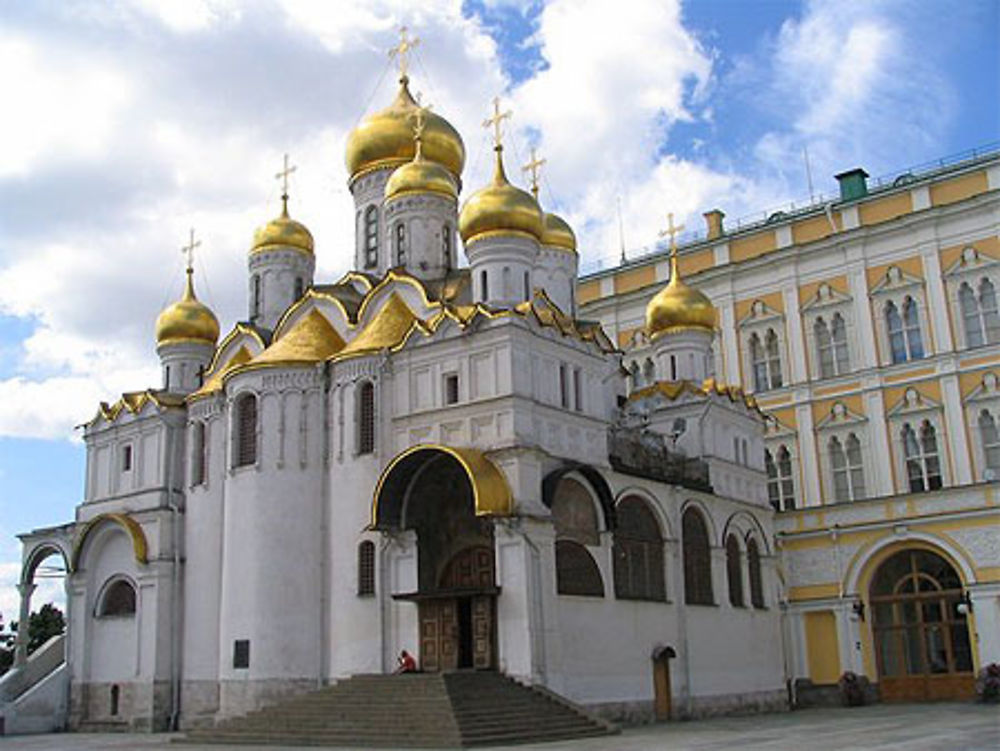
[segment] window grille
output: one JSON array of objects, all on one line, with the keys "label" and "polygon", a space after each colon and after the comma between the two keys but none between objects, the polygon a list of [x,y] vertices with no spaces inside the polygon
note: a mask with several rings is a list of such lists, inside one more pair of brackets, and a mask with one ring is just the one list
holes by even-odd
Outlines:
[{"label": "window grille", "polygon": [[196,486],[205,483],[206,467],[206,428],[205,423],[200,421],[194,423],[192,427],[192,474],[191,483]]},{"label": "window grille", "polygon": [[375,440],[375,419],[374,396],[374,386],[370,381],[365,381],[358,389],[358,424],[359,428],[358,449],[358,454],[368,454],[374,452]]},{"label": "window grille", "polygon": [[365,237],[365,269],[376,268],[378,264],[379,222],[379,215],[377,206],[371,205],[366,209],[364,217]]},{"label": "window grille", "polygon": [[684,573],[685,599],[686,604],[704,605],[713,603],[711,559],[708,532],[701,513],[690,507],[684,513],[682,519],[682,538]]},{"label": "window grille", "polygon": [[361,596],[375,595],[375,546],[373,542],[369,540],[365,540],[360,543],[358,547],[358,577],[357,594]]},{"label": "window grille", "polygon": [[236,425],[237,435],[234,467],[238,467],[256,464],[257,458],[257,400],[255,396],[248,394],[238,400],[236,410]]},{"label": "window grille", "polygon": [[604,597],[604,586],[599,568],[588,550],[580,543],[570,540],[557,540],[555,544],[555,554],[557,574],[557,594],[596,597]]},{"label": "window grille", "polygon": [[630,495],[618,503],[616,515],[618,523],[614,533],[613,555],[615,594],[618,599],[634,599],[662,601],[666,599],[664,566],[663,541],[659,526],[653,513],[643,499]]},{"label": "window grille", "polygon": [[401,222],[396,224],[395,229],[395,239],[396,261],[396,266],[404,266],[407,260],[406,253],[406,238],[405,225]]},{"label": "window grille", "polygon": [[760,556],[758,545],[755,540],[751,538],[747,542],[747,555],[751,603],[754,608],[764,608],[765,606],[763,591]]}]

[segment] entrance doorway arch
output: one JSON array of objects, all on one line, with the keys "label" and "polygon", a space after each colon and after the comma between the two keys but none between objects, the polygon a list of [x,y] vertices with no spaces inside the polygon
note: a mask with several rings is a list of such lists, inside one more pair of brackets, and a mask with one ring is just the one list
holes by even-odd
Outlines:
[{"label": "entrance doorway arch", "polygon": [[975,692],[971,645],[964,601],[963,586],[958,572],[943,556],[925,548],[908,548],[893,554],[880,565],[872,577],[869,596],[873,639],[882,698],[886,701],[926,701],[971,698]]},{"label": "entrance doorway arch", "polygon": [[[37,531],[22,537],[23,545],[22,568],[17,588],[20,595],[19,626],[15,641],[14,667],[23,666],[27,661],[29,642],[29,631],[28,626],[31,610],[32,596],[37,587],[36,578],[61,579],[65,590],[65,581],[71,570],[70,538],[69,526]],[[53,559],[57,562],[55,566],[47,563]]]}]

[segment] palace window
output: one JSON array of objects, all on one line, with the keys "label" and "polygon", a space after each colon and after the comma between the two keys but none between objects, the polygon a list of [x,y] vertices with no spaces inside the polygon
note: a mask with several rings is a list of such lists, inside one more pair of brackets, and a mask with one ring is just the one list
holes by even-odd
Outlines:
[{"label": "palace window", "polygon": [[206,426],[204,422],[199,421],[192,424],[192,459],[191,482],[192,486],[196,486],[204,484],[206,477],[206,456],[207,452],[206,431]]},{"label": "palace window", "polygon": [[771,504],[777,511],[795,509],[795,497],[791,455],[786,446],[782,445],[778,447],[776,459],[769,449],[764,449],[765,465],[768,481],[768,496]]},{"label": "palace window", "polygon": [[935,429],[929,420],[924,420],[919,427],[919,435],[908,422],[904,424],[901,433],[905,459],[906,471],[911,493],[938,489],[942,487],[941,467]]},{"label": "palace window", "polygon": [[684,513],[682,519],[682,538],[685,596],[685,603],[695,605],[709,605],[714,604],[712,585],[711,558],[708,531],[701,513],[693,508],[688,508]]},{"label": "palace window", "polygon": [[764,391],[779,388],[783,385],[781,369],[780,348],[778,337],[774,329],[768,328],[765,334],[763,342],[756,332],[751,335],[749,341],[750,355],[755,391]]},{"label": "palace window", "polygon": [[890,301],[886,304],[885,311],[886,326],[888,334],[891,358],[893,364],[924,358],[924,352],[917,305],[912,297],[906,296],[903,301],[901,314],[894,301]]},{"label": "palace window", "polygon": [[980,432],[986,468],[1000,474],[1000,435],[995,418],[988,410],[983,409],[978,418],[978,424]]},{"label": "palace window", "polygon": [[818,353],[820,375],[825,378],[843,374],[849,372],[849,358],[846,327],[843,317],[838,312],[832,316],[829,327],[823,317],[818,317],[814,325],[814,331]]},{"label": "palace window", "polygon": [[401,221],[395,225],[395,244],[396,266],[404,266],[406,263],[406,235],[405,226]]},{"label": "palace window", "polygon": [[750,590],[751,604],[756,608],[764,608],[765,606],[763,591],[759,548],[757,542],[751,537],[747,542],[747,555]]},{"label": "palace window", "polygon": [[991,281],[984,277],[979,282],[977,295],[968,282],[963,282],[959,289],[959,297],[966,339],[966,346],[973,347],[1000,342],[1000,316],[995,289]]},{"label": "palace window", "polygon": [[358,388],[357,394],[358,404],[358,454],[369,454],[374,452],[375,442],[375,411],[374,386],[372,382],[366,380]]},{"label": "palace window", "polygon": [[731,605],[738,607],[744,607],[743,582],[742,567],[740,557],[741,553],[738,540],[735,535],[730,534],[727,538],[725,547],[729,600]]},{"label": "palace window", "polygon": [[235,406],[236,414],[235,424],[236,436],[234,456],[234,467],[246,466],[255,464],[257,460],[257,398],[252,394],[245,394],[238,399]]},{"label": "palace window", "polygon": [[662,601],[666,599],[664,566],[663,541],[657,520],[645,501],[637,496],[628,496],[617,504],[617,527],[614,533],[613,553],[615,592],[617,598]]},{"label": "palace window", "polygon": [[371,205],[366,209],[364,217],[365,267],[367,269],[374,268],[378,265],[379,221],[379,215],[377,206]]},{"label": "palace window", "polygon": [[373,542],[369,540],[365,540],[360,543],[358,547],[358,575],[357,594],[361,596],[375,595],[375,546]]},{"label": "palace window", "polygon": [[135,616],[137,602],[136,591],[130,582],[124,579],[116,579],[107,585],[100,599],[96,613],[97,617],[122,617]]},{"label": "palace window", "polygon": [[835,500],[839,502],[856,500],[865,497],[865,487],[861,444],[855,433],[849,433],[843,443],[838,436],[832,437],[828,445],[831,467]]}]

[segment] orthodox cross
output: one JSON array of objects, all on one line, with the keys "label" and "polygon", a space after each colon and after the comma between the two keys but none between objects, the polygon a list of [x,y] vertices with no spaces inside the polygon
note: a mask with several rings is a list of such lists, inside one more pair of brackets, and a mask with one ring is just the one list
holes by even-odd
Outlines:
[{"label": "orthodox cross", "polygon": [[282,182],[282,201],[287,212],[288,190],[288,179],[291,174],[297,170],[297,166],[289,164],[289,156],[286,152],[283,157],[283,169],[275,174],[275,179],[280,179]]},{"label": "orthodox cross", "polygon": [[408,56],[416,46],[418,46],[420,41],[418,37],[408,38],[408,30],[405,25],[400,28],[400,41],[395,47],[388,49],[389,58],[397,58],[401,78],[407,78],[408,64]]},{"label": "orthodox cross", "polygon": [[186,269],[188,274],[193,273],[193,257],[195,249],[202,245],[200,240],[195,241],[195,230],[191,227],[188,245],[182,246],[181,251],[185,254],[186,260]]},{"label": "orthodox cross", "polygon": [[426,124],[426,115],[432,109],[432,105],[423,105],[421,92],[417,92],[415,99],[418,105],[412,116],[414,123],[414,138],[419,141],[422,137]]},{"label": "orthodox cross", "polygon": [[495,148],[502,148],[502,133],[501,129],[502,121],[511,117],[513,113],[509,110],[501,114],[500,107],[500,101],[499,97],[494,97],[493,102],[494,108],[494,112],[493,116],[484,120],[482,124],[484,128],[494,128],[494,136]]},{"label": "orthodox cross", "polygon": [[546,163],[546,159],[537,157],[535,148],[533,146],[530,151],[530,160],[527,164],[523,165],[522,170],[530,173],[531,181],[531,190],[537,202],[539,190],[539,185],[538,181],[540,168]]},{"label": "orthodox cross", "polygon": [[672,256],[676,256],[676,236],[684,229],[684,225],[679,225],[675,226],[673,222],[673,213],[668,213],[668,224],[667,229],[659,231],[659,238],[670,236],[670,247]]}]

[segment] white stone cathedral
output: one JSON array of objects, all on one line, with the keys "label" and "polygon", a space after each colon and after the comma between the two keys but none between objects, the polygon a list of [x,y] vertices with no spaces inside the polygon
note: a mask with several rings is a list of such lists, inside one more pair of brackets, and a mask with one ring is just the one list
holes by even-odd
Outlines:
[{"label": "white stone cathedral", "polygon": [[118,723],[137,729],[204,726],[356,674],[392,672],[401,649],[414,653],[423,671],[492,670],[541,686],[612,718],[677,717],[787,705],[771,511],[766,492],[762,415],[752,398],[713,379],[712,339],[717,317],[709,298],[683,284],[673,257],[670,283],[648,303],[646,325],[657,369],[650,385],[629,392],[620,353],[597,324],[576,318],[577,245],[570,226],[506,177],[497,108],[494,177],[458,206],[465,151],[461,137],[445,119],[416,105],[404,73],[393,104],[364,120],[350,136],[346,156],[356,213],[354,270],[332,284],[314,279],[315,247],[308,229],[289,216],[287,191],[281,215],[257,231],[248,253],[248,312],[221,340],[217,318],[196,298],[189,261],[185,295],[158,316],[155,337],[163,375],[160,387],[123,395],[86,424],[86,485],[74,522],[24,535],[23,608],[27,609],[37,562],[56,551],[67,560],[68,628],[64,666],[56,673],[69,700],[59,708],[71,728]]}]

